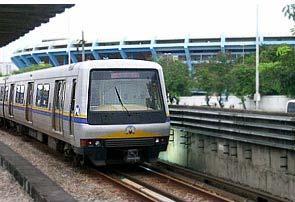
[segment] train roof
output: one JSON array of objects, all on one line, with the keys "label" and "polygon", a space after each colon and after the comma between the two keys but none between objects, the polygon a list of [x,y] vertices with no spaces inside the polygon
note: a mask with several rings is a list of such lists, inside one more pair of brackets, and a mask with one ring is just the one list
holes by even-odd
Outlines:
[{"label": "train roof", "polygon": [[53,67],[19,74],[11,75],[7,77],[0,77],[0,81],[2,84],[6,78],[7,82],[16,81],[28,80],[43,79],[55,77],[65,77],[73,75],[77,75],[79,71],[90,71],[91,69],[118,68],[148,68],[161,69],[160,65],[154,62],[146,61],[142,60],[120,59],[110,59],[106,60],[93,60],[76,63],[61,66]]}]

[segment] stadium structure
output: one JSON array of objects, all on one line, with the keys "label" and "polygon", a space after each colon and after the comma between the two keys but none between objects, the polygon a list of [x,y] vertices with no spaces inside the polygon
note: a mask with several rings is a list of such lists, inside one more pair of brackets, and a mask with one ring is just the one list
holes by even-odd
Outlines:
[{"label": "stadium structure", "polygon": [[[101,41],[86,42],[84,46],[85,48],[85,56],[86,60],[103,59],[114,59],[118,58],[129,59],[134,59],[155,60],[164,55],[169,55],[174,58],[182,61],[187,64],[189,70],[192,70],[194,65],[207,61],[215,57],[221,52],[231,54],[233,59],[255,52],[256,41],[255,37],[221,37],[217,38],[191,38],[169,39],[137,40],[126,40],[105,42]],[[69,42],[63,39],[64,40],[45,40],[40,44],[15,51],[11,59],[17,67],[22,68],[36,64],[43,63],[49,63],[53,66],[57,66],[69,63],[69,57],[72,64],[82,60],[82,44],[80,40],[73,41]],[[259,37],[258,45],[274,45],[287,44],[295,47],[295,36],[266,36],[264,37]]]}]

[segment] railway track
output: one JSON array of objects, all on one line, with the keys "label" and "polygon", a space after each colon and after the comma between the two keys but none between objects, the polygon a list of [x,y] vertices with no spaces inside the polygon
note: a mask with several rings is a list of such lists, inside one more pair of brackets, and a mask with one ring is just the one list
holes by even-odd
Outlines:
[{"label": "railway track", "polygon": [[180,178],[187,182],[191,184],[198,184],[202,183],[204,187],[209,187],[209,189],[214,189],[223,190],[228,196],[228,194],[233,196],[235,201],[246,201],[269,202],[290,202],[290,200],[283,198],[252,188],[238,184],[227,181],[223,179],[208,175],[200,172],[194,171],[172,164],[163,161],[159,161],[155,164],[150,164],[146,163],[144,164],[147,168],[155,170],[158,172],[164,173],[175,178]]},{"label": "railway track", "polygon": [[130,183],[127,183],[127,181],[114,177],[111,175],[106,171],[99,171],[98,169],[97,174],[114,184],[130,192],[131,192],[141,200],[139,201],[148,201],[155,202],[159,201],[156,196],[152,196],[152,194],[146,193],[143,190],[143,188],[138,186],[136,187]]},{"label": "railway track", "polygon": [[99,170],[98,171],[99,174],[110,181],[132,192],[141,198],[141,200],[148,201],[164,201],[171,202],[175,201],[179,202],[190,201],[213,201],[228,202],[233,200],[218,194],[213,191],[186,182],[179,179],[174,178],[170,176],[150,169],[144,166],[137,166],[139,167],[108,168],[103,171]]}]

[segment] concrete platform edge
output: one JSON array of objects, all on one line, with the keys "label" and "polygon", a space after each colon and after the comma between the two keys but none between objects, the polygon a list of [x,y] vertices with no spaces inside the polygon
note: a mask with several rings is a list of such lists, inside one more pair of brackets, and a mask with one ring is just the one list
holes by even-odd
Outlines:
[{"label": "concrete platform edge", "polygon": [[76,201],[71,195],[64,191],[64,189],[58,185],[29,162],[11,149],[7,145],[0,141],[0,166],[5,169],[13,175],[15,179],[26,192],[32,197],[34,201],[39,202],[69,202]]}]

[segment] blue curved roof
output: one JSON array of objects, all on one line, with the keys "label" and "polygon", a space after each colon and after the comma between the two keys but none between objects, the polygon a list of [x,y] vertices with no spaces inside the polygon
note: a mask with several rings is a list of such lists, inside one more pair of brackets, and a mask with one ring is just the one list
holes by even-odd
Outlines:
[{"label": "blue curved roof", "polygon": [[[207,61],[221,52],[230,53],[234,59],[235,58],[251,53],[255,52],[256,41],[255,37],[228,37],[230,38],[222,37],[218,38],[192,38],[170,39],[153,40],[121,41],[113,41],[107,42],[95,41],[85,44],[85,50],[86,60],[113,59],[134,59],[155,60],[163,55],[169,55],[176,59],[183,60],[191,71],[193,66],[193,65]],[[17,67],[22,68],[43,62],[56,66],[67,64],[69,55],[72,64],[82,60],[81,52],[82,52],[81,44],[77,41],[68,42],[64,40],[65,41],[47,41],[35,46],[25,48],[16,51],[11,59]],[[273,37],[260,37],[259,45],[270,45],[287,44],[295,46],[295,36],[275,36]]]}]

